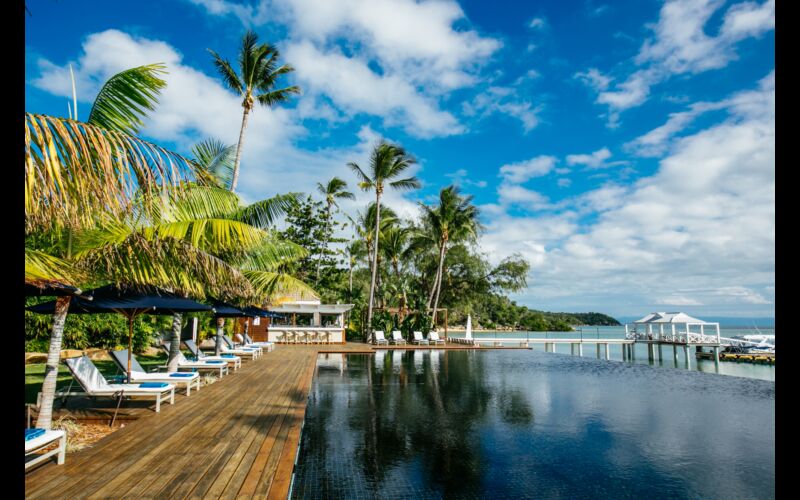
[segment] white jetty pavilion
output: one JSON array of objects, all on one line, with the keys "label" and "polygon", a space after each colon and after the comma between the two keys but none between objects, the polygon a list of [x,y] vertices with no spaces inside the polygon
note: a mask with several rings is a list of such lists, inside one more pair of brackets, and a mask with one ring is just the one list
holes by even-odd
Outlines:
[{"label": "white jetty pavilion", "polygon": [[[647,343],[648,359],[654,359],[655,354],[654,349],[657,345],[659,359],[663,361],[662,352],[662,345],[669,345],[673,346],[673,357],[677,362],[677,349],[679,345],[683,347],[686,363],[690,365],[690,353],[691,347],[700,348],[709,347],[713,350],[715,363],[719,363],[720,333],[719,323],[700,320],[682,312],[655,312],[649,314],[633,323],[634,328],[631,333],[626,323],[625,328],[626,338],[631,338],[638,342]],[[708,333],[706,329],[710,329],[713,333]],[[691,357],[695,357],[693,351]],[[635,352],[632,348],[631,353]]]},{"label": "white jetty pavilion", "polygon": [[287,319],[271,321],[267,333],[267,341],[282,343],[345,343],[345,315],[352,308],[354,304],[322,304],[319,299],[312,298],[308,300],[298,300],[268,307],[270,311],[284,315]]}]

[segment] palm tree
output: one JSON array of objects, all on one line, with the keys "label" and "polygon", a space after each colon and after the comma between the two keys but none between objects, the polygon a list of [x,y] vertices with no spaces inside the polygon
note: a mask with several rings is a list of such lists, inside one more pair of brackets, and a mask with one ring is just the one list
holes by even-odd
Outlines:
[{"label": "palm tree", "polygon": [[325,196],[326,205],[325,228],[324,232],[325,238],[317,263],[316,276],[316,282],[319,282],[320,275],[321,261],[324,253],[327,249],[328,237],[327,233],[331,217],[331,209],[334,205],[338,209],[337,199],[355,199],[354,194],[346,190],[347,182],[337,177],[333,177],[327,184],[317,183],[317,188],[318,192]]},{"label": "palm tree", "polygon": [[433,208],[420,203],[423,213],[423,219],[428,232],[427,237],[434,241],[439,253],[438,267],[432,291],[428,301],[428,307],[433,307],[432,317],[435,321],[443,274],[444,265],[448,244],[476,238],[480,227],[478,220],[478,208],[471,204],[473,196],[461,196],[459,188],[454,185],[441,189],[439,199],[439,205]]},{"label": "palm tree", "polygon": [[[156,76],[164,72],[164,64],[153,64],[124,71],[113,76],[106,82],[94,102],[87,122],[27,113],[25,117],[25,175],[26,283],[40,286],[46,284],[73,284],[86,279],[85,274],[76,271],[71,261],[73,231],[93,225],[93,215],[100,212],[118,216],[127,210],[136,192],[153,192],[181,182],[194,176],[195,168],[185,158],[133,136],[142,124],[140,117],[154,108],[159,92],[167,83]],[[57,299],[42,389],[42,399],[37,425],[50,429],[64,324],[71,296],[67,295]],[[61,246],[54,244],[66,229],[66,244]],[[65,248],[65,255],[57,256]]]},{"label": "palm tree", "polygon": [[408,302],[405,283],[400,271],[400,261],[406,256],[409,249],[407,245],[409,232],[406,228],[394,226],[382,232],[384,241],[381,247],[381,252],[386,258],[394,272],[395,282],[401,295],[400,300],[401,322]]},{"label": "palm tree", "polygon": [[359,187],[366,192],[374,189],[376,196],[376,213],[372,273],[367,321],[368,335],[368,342],[372,341],[371,324],[377,269],[377,260],[379,245],[380,217],[380,199],[386,184],[395,189],[412,189],[419,188],[421,184],[417,178],[413,176],[408,178],[397,179],[400,175],[416,162],[402,147],[388,143],[382,140],[374,147],[370,157],[369,175],[353,161],[347,164],[354,171],[360,180]]},{"label": "palm tree", "polygon": [[255,105],[255,101],[264,106],[270,107],[278,103],[287,101],[292,94],[299,94],[301,89],[297,86],[292,86],[274,89],[277,80],[280,76],[294,71],[293,67],[288,64],[277,66],[279,52],[277,48],[267,43],[259,44],[257,34],[248,30],[243,37],[239,55],[239,75],[234,69],[229,62],[212,50],[208,49],[213,57],[215,65],[225,85],[242,97],[243,116],[234,164],[230,190],[234,192],[238,182],[240,162],[248,116]]}]

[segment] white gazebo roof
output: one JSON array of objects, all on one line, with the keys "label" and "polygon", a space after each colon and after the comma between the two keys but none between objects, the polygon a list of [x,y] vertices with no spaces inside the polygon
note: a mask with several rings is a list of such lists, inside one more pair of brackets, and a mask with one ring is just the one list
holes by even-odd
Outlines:
[{"label": "white gazebo roof", "polygon": [[688,315],[688,314],[681,312],[654,312],[634,322],[636,324],[688,324],[713,325],[717,323],[711,323]]}]

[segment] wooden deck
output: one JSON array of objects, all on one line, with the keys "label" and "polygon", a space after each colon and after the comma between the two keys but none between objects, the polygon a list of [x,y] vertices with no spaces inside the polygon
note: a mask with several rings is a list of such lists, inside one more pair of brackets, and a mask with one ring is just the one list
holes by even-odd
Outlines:
[{"label": "wooden deck", "polygon": [[147,415],[137,411],[139,417],[86,450],[68,454],[64,465],[46,464],[26,474],[26,498],[147,498],[252,497],[287,498],[303,418],[318,351],[345,352],[369,350],[369,346],[361,344],[346,344],[338,346],[280,346],[255,361],[245,362],[239,371],[187,397],[176,394],[176,405],[163,404],[159,415],[152,411]]},{"label": "wooden deck", "polygon": [[[374,353],[373,347],[359,342],[337,345],[280,345],[257,360],[244,362],[240,370],[188,397],[176,392],[175,406],[162,403],[160,414],[133,402],[137,407],[126,410],[127,402],[119,411],[130,416],[125,427],[114,432],[87,449],[68,454],[64,466],[49,462],[26,474],[26,498],[138,498],[263,497],[283,499],[287,497],[308,396],[318,353]],[[434,346],[397,346],[406,349],[428,349]],[[471,349],[467,346],[448,344],[446,349]],[[106,408],[80,411],[106,413]]]}]

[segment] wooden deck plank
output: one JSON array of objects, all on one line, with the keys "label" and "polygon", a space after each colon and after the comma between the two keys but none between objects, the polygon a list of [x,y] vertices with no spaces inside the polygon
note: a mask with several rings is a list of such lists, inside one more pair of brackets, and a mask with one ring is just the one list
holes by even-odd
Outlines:
[{"label": "wooden deck plank", "polygon": [[164,498],[258,496],[287,497],[302,423],[319,352],[374,352],[369,345],[362,344],[282,346],[254,361],[246,361],[240,370],[227,376],[187,398],[177,393],[175,405],[163,404],[161,413],[133,412],[138,418],[87,449],[69,454],[64,465],[46,464],[26,474],[26,496],[32,498],[64,497],[77,498]]}]

